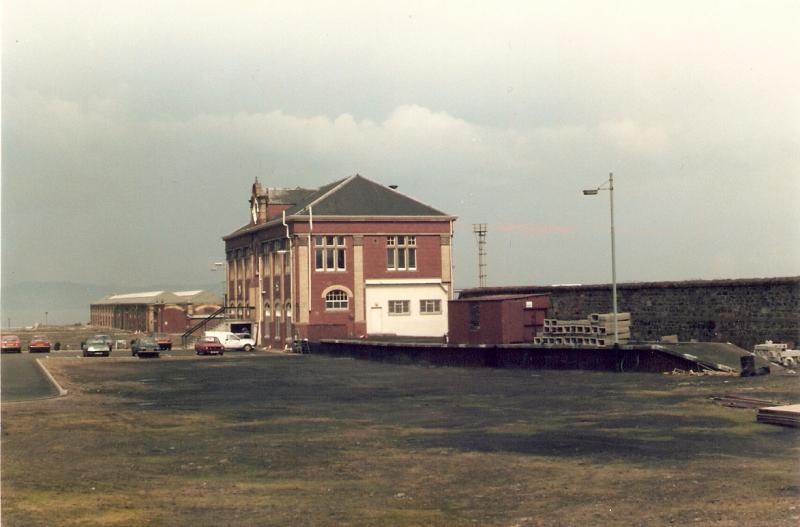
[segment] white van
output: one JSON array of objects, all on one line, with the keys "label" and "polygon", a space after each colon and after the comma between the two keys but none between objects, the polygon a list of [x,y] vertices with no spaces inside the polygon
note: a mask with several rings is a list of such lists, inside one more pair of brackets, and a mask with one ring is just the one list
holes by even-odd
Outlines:
[{"label": "white van", "polygon": [[210,337],[216,337],[220,342],[224,346],[225,350],[232,350],[251,351],[255,346],[255,340],[248,338],[243,338],[231,332],[207,331],[203,335]]}]

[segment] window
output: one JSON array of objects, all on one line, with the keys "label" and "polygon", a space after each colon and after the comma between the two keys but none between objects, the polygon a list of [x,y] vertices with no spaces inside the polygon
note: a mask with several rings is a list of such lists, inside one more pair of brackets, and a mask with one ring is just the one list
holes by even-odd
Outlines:
[{"label": "window", "polygon": [[387,236],[387,270],[398,270],[403,271],[416,269],[416,236]]},{"label": "window", "polygon": [[286,318],[291,318],[292,316],[292,306],[290,302],[287,302],[285,308],[285,312]]},{"label": "window", "polygon": [[270,317],[271,315],[270,303],[269,302],[265,302],[264,305],[264,316],[266,317]]},{"label": "window", "polygon": [[388,315],[406,315],[410,314],[410,300],[389,300],[388,305]]},{"label": "window", "polygon": [[441,300],[437,299],[424,299],[420,301],[420,314],[441,314]]},{"label": "window", "polygon": [[325,298],[325,304],[326,310],[346,310],[349,306],[349,300],[346,292],[342,290],[336,289],[328,292]]},{"label": "window", "polygon": [[277,302],[276,301],[274,308],[275,313],[275,317],[281,317],[281,304]]},{"label": "window", "polygon": [[480,330],[480,304],[476,302],[470,304],[469,308],[470,314],[470,330]]},{"label": "window", "polygon": [[315,236],[315,262],[317,271],[343,271],[346,269],[345,242],[343,236],[328,235],[324,236]]}]

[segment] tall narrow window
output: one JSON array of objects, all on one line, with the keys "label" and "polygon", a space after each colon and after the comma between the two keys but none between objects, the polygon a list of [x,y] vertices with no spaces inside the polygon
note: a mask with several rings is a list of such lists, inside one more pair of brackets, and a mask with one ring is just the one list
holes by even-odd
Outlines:
[{"label": "tall narrow window", "polygon": [[470,304],[469,308],[470,322],[470,330],[480,330],[480,303],[474,302]]},{"label": "tall narrow window", "polygon": [[403,271],[416,270],[416,236],[406,236],[401,235],[397,236],[387,236],[387,269],[392,270]]},{"label": "tall narrow window", "polygon": [[315,269],[318,271],[342,271],[346,270],[346,250],[344,236],[328,235],[324,236],[315,236]]}]

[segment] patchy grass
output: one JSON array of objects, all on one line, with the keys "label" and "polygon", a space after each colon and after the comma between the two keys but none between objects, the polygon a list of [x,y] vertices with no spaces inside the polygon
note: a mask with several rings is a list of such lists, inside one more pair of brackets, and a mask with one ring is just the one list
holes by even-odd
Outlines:
[{"label": "patchy grass", "polygon": [[649,525],[693,523],[699,525],[796,525],[800,519],[797,431],[755,423],[755,411],[714,405],[709,396],[726,393],[800,401],[800,388],[792,376],[751,379],[574,372],[554,372],[401,366],[313,356],[296,357],[262,356],[205,361],[92,362],[53,358],[48,364],[71,393],[67,398],[3,406],[2,525],[98,525],[329,525],[424,526]]}]

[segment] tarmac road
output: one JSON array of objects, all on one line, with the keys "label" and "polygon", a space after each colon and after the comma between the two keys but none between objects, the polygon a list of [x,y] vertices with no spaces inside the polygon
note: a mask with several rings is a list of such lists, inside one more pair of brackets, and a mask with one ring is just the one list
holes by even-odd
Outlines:
[{"label": "tarmac road", "polygon": [[[18,354],[2,354],[0,360],[0,402],[15,402],[52,397],[58,394],[57,389],[49,381],[34,361],[38,358],[43,359],[46,367],[47,357],[74,357],[83,360],[104,360],[106,357],[91,357],[83,358],[80,350],[61,350],[48,353],[29,353],[24,351]],[[195,356],[194,350],[173,349],[161,352],[161,357],[184,356]],[[131,357],[129,350],[116,350],[111,352],[110,357]],[[251,354],[240,352],[228,352],[228,354],[242,356]]]},{"label": "tarmac road", "polygon": [[0,361],[0,400],[6,402],[27,400],[50,397],[58,393],[56,389],[48,380],[42,371],[35,363],[35,359],[45,356],[47,354],[37,354],[22,353],[18,354],[2,354]]}]

